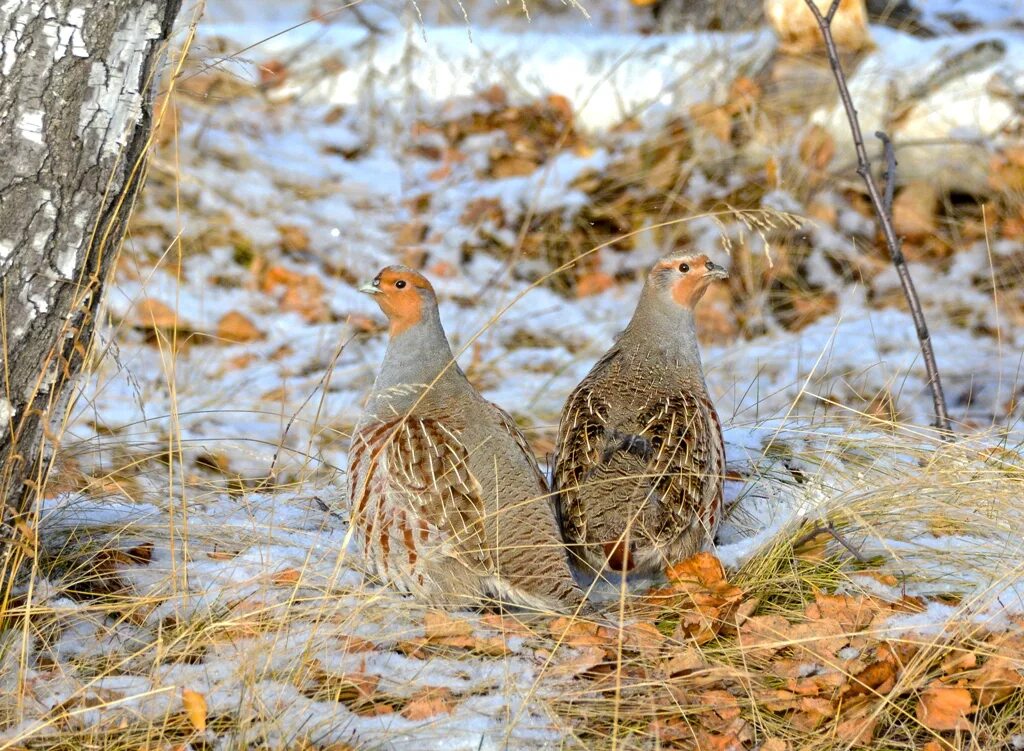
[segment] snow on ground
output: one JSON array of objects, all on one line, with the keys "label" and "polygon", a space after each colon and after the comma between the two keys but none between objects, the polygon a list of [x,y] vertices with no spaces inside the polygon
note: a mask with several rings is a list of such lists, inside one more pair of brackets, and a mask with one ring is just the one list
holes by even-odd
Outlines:
[{"label": "snow on ground", "polygon": [[[120,560],[117,581],[145,603],[119,618],[89,616],[88,606],[61,593],[59,569],[33,584],[32,602],[55,613],[53,632],[26,675],[25,722],[0,737],[13,739],[37,722],[40,734],[59,732],[46,713],[73,699],[81,725],[164,716],[180,707],[182,687],[204,694],[210,716],[239,710],[253,718],[253,733],[275,747],[302,737],[409,748],[524,748],[570,741],[546,702],[565,687],[542,672],[550,657],[530,637],[511,639],[503,660],[472,663],[408,647],[423,635],[423,609],[365,581],[348,543],[344,506],[347,440],[384,350],[379,312],[354,286],[386,264],[423,252],[441,298],[441,315],[464,367],[487,396],[510,409],[545,447],[563,400],[628,319],[640,285],[634,278],[578,300],[532,283],[545,267],[537,258],[511,263],[475,248],[487,232],[516,244],[516,219],[534,212],[577,213],[589,199],[577,181],[606,171],[630,139],[607,129],[633,115],[649,130],[764,60],[773,45],[767,33],[641,37],[586,26],[574,36],[458,28],[402,29],[375,39],[361,26],[313,24],[266,41],[230,68],[254,79],[269,59],[290,61],[285,85],[235,97],[211,86],[204,101],[180,104],[176,152],[161,150],[108,305],[105,349],[68,424],[66,456],[102,495],[61,494],[40,511],[44,544],[59,546],[116,538],[118,548],[146,545],[144,560]],[[703,348],[710,388],[725,419],[730,468],[745,479],[729,483],[734,512],[719,536],[719,557],[737,568],[801,523],[836,511],[868,526],[858,539],[867,553],[892,555],[911,592],[968,592],[977,618],[1024,610],[1019,581],[1004,578],[1006,562],[1019,558],[1019,504],[987,512],[984,537],[931,528],[925,502],[937,456],[977,475],[962,497],[970,504],[999,488],[988,458],[1017,445],[996,433],[964,442],[963,454],[942,448],[926,428],[895,433],[844,408],[852,400],[887,391],[908,425],[928,424],[926,377],[908,313],[872,305],[864,289],[831,271],[823,252],[856,255],[858,223],[847,221],[845,231],[811,227],[817,283],[838,296],[838,308],[797,332],[770,325],[762,336]],[[954,306],[990,324],[991,299],[956,280],[990,268],[985,244],[974,244],[947,270],[915,264],[953,414],[966,431],[1014,421],[1024,332],[1004,327],[1001,339],[950,324],[943,311]],[[556,93],[565,96],[595,147],[562,152],[529,176],[480,177],[502,136],[488,132],[465,138],[451,163],[410,123],[457,119],[488,108],[478,95],[496,83],[521,103]],[[428,688],[446,688],[459,698],[457,710],[419,720],[393,713],[370,716],[324,696],[325,675],[379,678],[379,689],[404,699]],[[246,46],[295,19],[283,6],[255,23],[242,23],[219,5],[197,44],[209,62],[225,37],[230,49]],[[879,32],[878,66],[942,58],[943,41],[921,42]],[[663,250],[643,234],[630,254],[601,258],[624,278],[648,266]],[[137,304],[148,297],[177,310],[179,342],[150,329]],[[238,311],[255,326],[259,337],[243,344],[214,340],[220,320]],[[460,217],[474,199],[493,199],[512,223],[468,226]],[[695,245],[724,259],[721,222],[692,221]],[[936,606],[893,627],[932,629],[959,613]],[[220,636],[194,655],[185,625],[205,622]],[[689,188],[695,200],[727,190],[712,178],[695,174]],[[782,190],[762,204],[800,211],[802,204]],[[426,232],[398,243],[396,236],[426,213]],[[1020,41],[1007,32],[1005,61],[1019,60]],[[480,639],[495,634],[494,625],[468,614]],[[872,527],[887,502],[894,521],[889,528]],[[373,641],[374,652],[349,645],[352,638]],[[742,252],[764,252],[755,236]],[[736,234],[741,224],[728,218],[723,231]],[[955,501],[941,507],[956,522]],[[554,662],[575,658],[568,648]]]}]

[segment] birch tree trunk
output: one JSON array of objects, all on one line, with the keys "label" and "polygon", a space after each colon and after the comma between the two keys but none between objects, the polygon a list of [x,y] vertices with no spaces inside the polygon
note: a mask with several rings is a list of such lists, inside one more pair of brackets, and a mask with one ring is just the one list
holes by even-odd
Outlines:
[{"label": "birch tree trunk", "polygon": [[151,123],[152,91],[156,68],[181,0],[0,0],[0,330],[0,614],[4,610],[19,562],[31,551],[31,511],[44,476],[45,459],[58,441],[51,427],[61,418],[91,340],[95,314],[125,230],[126,222],[141,177]]}]

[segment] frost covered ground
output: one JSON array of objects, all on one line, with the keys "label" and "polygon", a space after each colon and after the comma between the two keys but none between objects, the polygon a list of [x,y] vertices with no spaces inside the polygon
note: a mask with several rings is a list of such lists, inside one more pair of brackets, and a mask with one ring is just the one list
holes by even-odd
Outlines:
[{"label": "frost covered ground", "polygon": [[[782,139],[748,106],[729,111],[731,133],[716,139],[716,109],[773,57],[772,34],[641,36],[626,9],[600,5],[585,22],[573,11],[528,27],[511,13],[474,26],[409,26],[409,13],[366,8],[374,33],[343,15],[270,36],[303,20],[293,9],[238,7],[225,0],[203,21],[168,117],[107,307],[101,350],[69,421],[50,499],[40,513],[41,557],[26,599],[37,618],[0,668],[20,689],[0,699],[0,746],[112,743],[118,729],[132,728],[134,746],[499,749],[700,743],[700,722],[689,738],[627,723],[598,731],[579,706],[608,692],[580,683],[607,658],[603,645],[568,629],[468,613],[444,617],[367,581],[349,550],[344,501],[347,440],[385,347],[381,315],[354,287],[388,263],[422,266],[439,291],[442,319],[471,380],[527,427],[539,455],[549,452],[561,402],[629,318],[644,270],[662,253],[686,243],[733,267],[731,290],[706,301],[704,358],[711,390],[726,424],[732,510],[714,552],[749,595],[765,570],[797,593],[759,595],[775,618],[791,600],[813,602],[818,588],[878,599],[877,633],[949,647],[949,633],[1018,633],[1024,608],[1021,469],[1022,236],[987,214],[967,218],[1001,228],[957,235],[941,253],[922,239],[912,270],[925,303],[959,441],[946,446],[929,427],[930,402],[913,325],[850,180],[823,176],[817,153],[831,141],[830,168],[841,172],[846,137],[829,104],[805,113],[807,126]],[[1019,140],[1024,43],[1004,2],[976,30],[922,41],[882,28],[852,84],[872,132],[881,80],[899,100],[956,54],[996,40],[1002,52],[928,94],[901,122],[906,141],[960,137],[962,151],[945,154],[966,184],[984,184]],[[813,564],[787,564],[804,531],[828,518],[872,563],[853,567],[834,542],[806,541]],[[693,634],[661,619],[654,649],[675,654]],[[650,656],[637,615],[618,637],[619,650]],[[831,646],[844,671],[871,648],[853,640]],[[767,727],[750,720],[736,747],[768,747]],[[1004,746],[1024,739],[992,721],[989,735]],[[710,648],[711,674],[736,657]],[[905,155],[912,176],[936,157]],[[698,122],[681,136],[679,112]],[[944,238],[955,214],[939,211]],[[743,128],[762,134],[737,146]],[[546,278],[572,259],[575,270]]]}]

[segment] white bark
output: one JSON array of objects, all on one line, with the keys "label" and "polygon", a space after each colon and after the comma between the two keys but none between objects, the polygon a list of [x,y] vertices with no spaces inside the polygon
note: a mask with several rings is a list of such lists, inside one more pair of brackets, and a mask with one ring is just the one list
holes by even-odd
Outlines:
[{"label": "white bark", "polygon": [[0,180],[0,499],[0,549],[12,514],[24,511],[23,481],[46,447],[43,428],[66,401],[70,383],[78,372],[92,332],[92,319],[120,240],[134,192],[150,126],[149,110],[155,66],[181,0],[0,0],[0,142],[3,146]]}]

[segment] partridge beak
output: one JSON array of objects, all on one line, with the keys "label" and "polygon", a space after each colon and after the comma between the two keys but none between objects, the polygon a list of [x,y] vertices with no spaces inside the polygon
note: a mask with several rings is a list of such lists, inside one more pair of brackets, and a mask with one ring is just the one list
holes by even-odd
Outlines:
[{"label": "partridge beak", "polygon": [[366,282],[358,287],[358,291],[364,293],[372,295],[380,294],[381,290],[371,282]]},{"label": "partridge beak", "polygon": [[727,270],[722,266],[710,261],[706,263],[707,274],[706,272],[706,278],[713,280],[722,280],[727,279],[729,275]]}]

